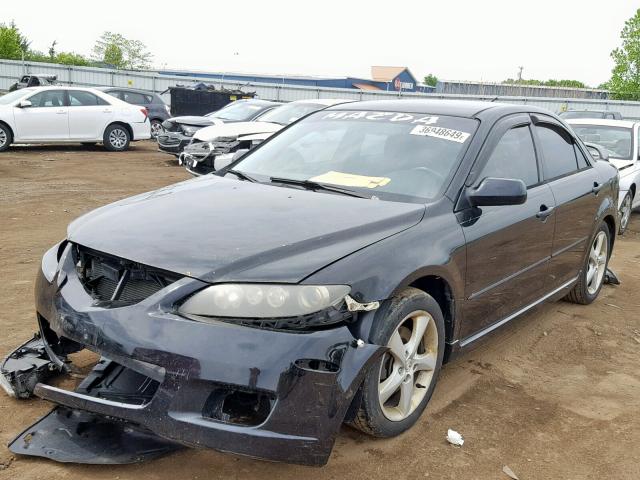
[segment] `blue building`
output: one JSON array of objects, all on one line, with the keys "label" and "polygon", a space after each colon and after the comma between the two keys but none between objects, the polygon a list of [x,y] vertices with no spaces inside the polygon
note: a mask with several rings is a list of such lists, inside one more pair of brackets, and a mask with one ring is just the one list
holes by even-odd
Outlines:
[{"label": "blue building", "polygon": [[433,92],[436,88],[417,83],[416,79],[407,67],[372,66],[370,79],[351,77],[328,77],[259,75],[255,74],[209,72],[196,72],[163,70],[157,73],[168,75],[178,76],[199,77],[205,81],[210,80],[234,82],[281,84],[331,88],[347,88],[363,90],[422,92]]}]

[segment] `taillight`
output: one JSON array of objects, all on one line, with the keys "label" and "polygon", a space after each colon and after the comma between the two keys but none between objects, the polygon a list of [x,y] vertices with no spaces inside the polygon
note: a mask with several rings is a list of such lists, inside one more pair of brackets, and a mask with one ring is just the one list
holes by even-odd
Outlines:
[{"label": "taillight", "polygon": [[146,107],[142,107],[141,109],[140,107],[140,110],[143,114],[145,117],[145,121],[148,116],[148,111]]}]

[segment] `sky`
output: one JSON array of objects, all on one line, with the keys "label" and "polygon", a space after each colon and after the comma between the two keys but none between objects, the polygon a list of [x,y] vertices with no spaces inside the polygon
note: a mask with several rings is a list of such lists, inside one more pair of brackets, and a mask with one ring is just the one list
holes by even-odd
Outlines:
[{"label": "sky", "polygon": [[374,1],[326,0],[317,1],[251,0],[224,2],[191,0],[182,2],[159,0],[153,2],[111,0],[98,2],[93,0],[55,2],[38,0],[19,2],[3,0],[0,22],[15,21],[20,29],[32,42],[32,48],[46,52],[54,39],[59,50],[90,54],[94,43],[103,31],[117,32],[145,43],[153,55],[153,67],[209,71],[328,76],[352,76],[369,78],[371,65],[407,66],[418,80],[431,73],[442,79],[454,80],[497,81],[516,77],[520,66],[524,67],[523,78],[550,79],[578,79],[593,87],[609,79],[612,67],[610,52],[621,44],[619,36],[625,22],[640,6],[640,0],[467,0],[378,2]]}]

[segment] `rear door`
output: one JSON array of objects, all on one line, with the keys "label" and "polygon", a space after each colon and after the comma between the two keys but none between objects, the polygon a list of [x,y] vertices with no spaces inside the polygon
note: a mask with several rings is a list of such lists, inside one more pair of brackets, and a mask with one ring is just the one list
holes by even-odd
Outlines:
[{"label": "rear door", "polygon": [[98,141],[102,139],[104,129],[112,118],[114,109],[108,102],[89,91],[79,90],[68,90],[69,116],[69,136],[71,140],[89,140]]},{"label": "rear door", "polygon": [[598,182],[597,174],[571,134],[557,121],[551,117],[538,114],[532,116],[534,123],[534,137],[543,161],[543,178],[552,190],[556,203],[556,223],[550,267],[550,284],[558,287],[574,279],[581,269],[589,240],[595,228],[594,220],[601,200],[599,191],[602,186]]},{"label": "rear door", "polygon": [[529,115],[519,114],[503,120],[494,127],[467,181],[467,186],[476,186],[485,178],[489,177],[521,179],[527,186],[527,200],[523,205],[476,207],[470,207],[458,212],[458,218],[463,229],[467,245],[467,267],[465,287],[464,322],[461,328],[461,337],[469,341],[480,332],[540,298],[549,291],[546,281],[552,244],[555,220],[554,210],[555,202],[550,187],[541,182],[540,167],[534,146]]},{"label": "rear door", "polygon": [[24,108],[14,107],[14,119],[16,127],[16,141],[63,141],[69,139],[68,108],[66,104],[66,97],[64,89],[52,89],[38,92],[25,99],[30,101],[32,106]]}]

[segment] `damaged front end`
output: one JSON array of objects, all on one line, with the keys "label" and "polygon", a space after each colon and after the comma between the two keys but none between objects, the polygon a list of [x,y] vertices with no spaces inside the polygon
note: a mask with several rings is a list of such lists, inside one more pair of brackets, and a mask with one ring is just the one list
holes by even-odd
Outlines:
[{"label": "damaged front end", "polygon": [[[95,463],[129,463],[147,460],[184,446],[212,448],[263,459],[321,466],[328,460],[336,435],[367,369],[383,354],[385,348],[356,339],[349,328],[349,321],[365,309],[345,302],[331,313],[331,324],[322,325],[305,316],[294,322],[238,322],[228,319],[209,318],[205,323],[181,314],[175,306],[210,285],[189,277],[172,277],[160,271],[68,243],[58,250],[59,267],[52,279],[40,273],[35,290],[39,334],[9,355],[2,365],[3,386],[18,399],[33,394],[58,405],[9,444],[12,453],[39,456],[62,462]],[[72,390],[49,384],[57,374],[70,373],[80,376],[69,358],[84,348],[100,357],[91,370]]]},{"label": "damaged front end", "polygon": [[259,144],[263,140],[256,138],[220,137],[215,140],[210,142],[204,142],[195,140],[185,147],[183,153],[179,156],[179,161],[192,175],[197,176],[205,175],[221,169],[227,166],[241,157],[252,148]]}]

